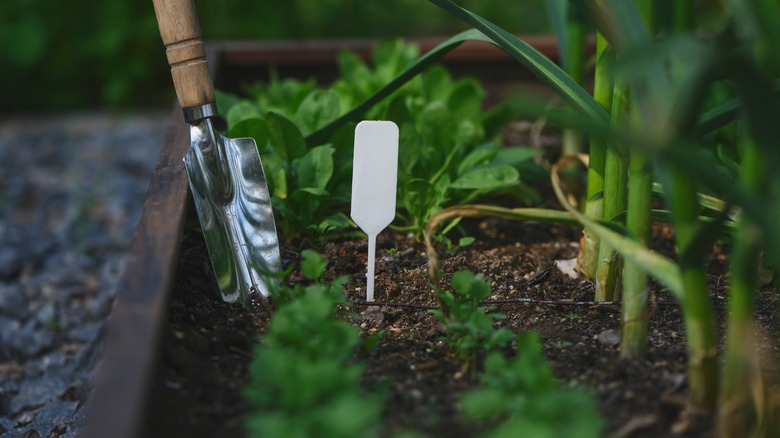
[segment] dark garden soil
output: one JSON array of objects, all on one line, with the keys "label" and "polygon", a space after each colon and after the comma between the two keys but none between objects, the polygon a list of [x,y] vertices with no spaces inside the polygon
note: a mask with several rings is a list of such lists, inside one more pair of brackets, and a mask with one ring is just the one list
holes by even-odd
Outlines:
[{"label": "dark garden soil", "polygon": [[[508,317],[498,323],[518,333],[537,329],[543,339],[545,354],[557,377],[567,385],[588,387],[595,393],[608,436],[639,437],[684,436],[713,436],[713,418],[686,405],[687,389],[685,335],[679,307],[661,287],[653,284],[652,291],[656,301],[649,322],[649,352],[646,360],[619,360],[619,307],[614,305],[579,305],[570,301],[592,301],[592,283],[570,278],[555,267],[555,261],[577,257],[578,230],[495,219],[463,221],[468,233],[477,239],[471,246],[447,252],[439,247],[446,285],[450,274],[466,268],[492,278],[493,300],[505,300],[497,309]],[[387,304],[370,307],[360,303],[365,292],[366,240],[327,243],[320,250],[330,262],[325,277],[348,276],[347,294],[364,320],[359,324],[365,334],[383,332],[380,344],[356,358],[367,363],[364,381],[366,388],[386,393],[383,437],[402,430],[415,430],[431,437],[470,437],[480,430],[457,415],[456,401],[461,392],[476,385],[451,358],[442,340],[443,329],[426,310],[435,304],[428,275],[424,245],[405,235],[386,231],[378,238],[376,300]],[[249,409],[240,392],[248,380],[247,371],[253,349],[270,318],[273,304],[251,299],[246,307],[221,303],[212,299],[215,289],[203,242],[196,228],[185,232],[180,255],[180,266],[169,309],[169,315],[144,436],[188,436],[229,437],[242,436],[242,417]],[[722,338],[726,294],[725,269],[728,256],[717,246],[709,263],[712,298]],[[759,291],[757,317],[765,334],[777,333],[776,290],[765,288]],[[653,237],[655,249],[670,256],[672,231],[666,226],[656,226]],[[300,248],[283,247],[284,264],[296,263]],[[777,342],[768,335],[761,345],[776,355]],[[301,275],[294,272],[289,281],[301,281]],[[518,299],[531,299],[537,302],[511,302]]]}]

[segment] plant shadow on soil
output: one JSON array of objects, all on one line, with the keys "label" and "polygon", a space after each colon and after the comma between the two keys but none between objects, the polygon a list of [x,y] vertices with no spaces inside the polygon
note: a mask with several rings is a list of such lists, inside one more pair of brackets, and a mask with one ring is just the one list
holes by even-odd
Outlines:
[{"label": "plant shadow on soil", "polygon": [[[619,306],[580,306],[562,302],[558,304],[514,303],[500,305],[497,309],[508,317],[496,323],[519,333],[538,329],[544,344],[544,352],[558,379],[566,385],[590,388],[606,424],[605,435],[626,437],[713,436],[713,417],[686,406],[687,391],[685,335],[679,305],[658,285],[652,282],[651,291],[656,300],[649,319],[649,352],[645,360],[621,360],[616,342],[620,327]],[[272,314],[272,303],[251,298],[245,307],[214,301],[216,287],[202,238],[197,227],[185,231],[162,344],[142,436],[188,436],[227,437],[244,436],[243,417],[250,409],[242,397],[252,352]],[[356,359],[366,362],[365,388],[386,394],[381,436],[412,429],[427,436],[469,437],[478,435],[482,428],[458,416],[456,402],[461,393],[477,384],[453,361],[441,339],[445,332],[425,307],[435,305],[428,273],[424,245],[405,235],[386,231],[378,239],[376,274],[376,301],[404,305],[354,306],[355,312],[365,315],[360,324],[363,334],[382,333],[381,341],[371,350],[358,353]],[[529,299],[559,301],[592,301],[592,283],[571,279],[554,267],[555,260],[576,258],[579,230],[499,219],[463,220],[467,233],[477,239],[473,245],[448,252],[439,247],[445,286],[454,271],[469,269],[491,279],[494,300]],[[325,279],[348,275],[347,298],[356,304],[365,299],[366,240],[327,243],[319,250],[329,261]],[[756,315],[762,329],[761,344],[766,353],[777,356],[777,290],[763,287],[758,293]],[[722,247],[716,246],[709,261],[712,303],[717,317],[719,336],[723,337],[727,287],[724,280],[728,257]],[[673,250],[671,226],[655,225],[652,238],[653,249],[670,256]],[[297,263],[298,248],[283,247],[284,265]],[[304,281],[299,272],[294,271],[289,282]]]}]

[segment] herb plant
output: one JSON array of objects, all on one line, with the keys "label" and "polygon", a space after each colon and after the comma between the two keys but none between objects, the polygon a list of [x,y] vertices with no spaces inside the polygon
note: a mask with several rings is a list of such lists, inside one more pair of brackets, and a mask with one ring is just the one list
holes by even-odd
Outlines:
[{"label": "herb plant", "polygon": [[447,345],[454,353],[457,359],[472,371],[472,375],[475,373],[478,353],[482,352],[486,353],[497,350],[505,346],[514,338],[514,334],[506,328],[496,329],[492,326],[495,321],[504,318],[504,315],[493,312],[494,307],[481,305],[480,302],[488,297],[491,293],[490,286],[483,280],[483,276],[469,271],[459,271],[454,274],[451,282],[453,291],[439,290],[440,309],[431,311],[434,315],[445,327]]},{"label": "herb plant", "polygon": [[315,282],[307,286],[297,283],[291,286],[281,285],[277,283],[271,283],[269,290],[274,303],[278,306],[283,306],[313,291],[327,295],[336,303],[343,307],[347,304],[344,291],[344,286],[350,279],[346,276],[339,277],[329,282],[318,281],[321,277],[327,266],[327,260],[315,251],[308,249],[302,251],[300,265],[302,273],[306,279]]},{"label": "herb plant", "polygon": [[[359,327],[336,317],[338,306],[344,302],[342,285],[344,278],[332,283],[319,283],[306,287],[295,287],[286,291],[278,290],[273,298],[285,297],[272,319],[260,345],[256,349],[250,368],[251,381],[245,390],[246,396],[254,411],[247,417],[247,429],[251,436],[320,437],[367,437],[375,435],[382,401],[376,396],[364,393],[359,385],[364,366],[349,362],[361,343]],[[301,269],[309,280],[320,278],[325,266],[324,260],[316,253],[310,252],[304,255]]]},{"label": "herb plant", "polygon": [[509,437],[528,436],[544,438],[565,437],[585,438],[601,436],[602,420],[597,413],[594,398],[583,390],[563,387],[554,377],[551,369],[545,361],[539,336],[537,332],[529,332],[517,337],[517,358],[511,361],[498,352],[489,353],[485,361],[485,371],[479,376],[480,386],[461,397],[459,410],[466,416],[491,427],[484,437]]}]

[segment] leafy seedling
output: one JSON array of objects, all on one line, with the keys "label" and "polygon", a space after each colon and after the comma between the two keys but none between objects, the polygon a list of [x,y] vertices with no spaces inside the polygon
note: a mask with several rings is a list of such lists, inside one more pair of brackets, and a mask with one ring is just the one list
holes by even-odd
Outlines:
[{"label": "leafy seedling", "polygon": [[506,328],[494,329],[493,325],[496,320],[503,319],[504,315],[493,312],[494,306],[481,306],[481,301],[489,297],[491,293],[490,287],[481,274],[475,274],[470,271],[458,271],[452,277],[452,292],[444,290],[439,292],[441,302],[446,309],[439,309],[431,311],[437,320],[445,326],[447,344],[458,360],[470,370],[473,376],[476,370],[477,354],[481,352],[487,353],[501,349],[514,339],[514,334]]},{"label": "leafy seedling", "polygon": [[367,301],[374,301],[374,280],[376,239],[378,234],[391,223],[395,215],[398,157],[399,132],[396,124],[388,121],[363,121],[357,125],[355,132],[351,212],[351,217],[355,222],[368,236]]}]

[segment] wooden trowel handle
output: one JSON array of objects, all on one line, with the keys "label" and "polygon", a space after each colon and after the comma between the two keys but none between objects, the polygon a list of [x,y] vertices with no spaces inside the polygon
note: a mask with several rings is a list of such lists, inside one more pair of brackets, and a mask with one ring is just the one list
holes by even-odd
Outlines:
[{"label": "wooden trowel handle", "polygon": [[161,36],[166,49],[167,57],[178,99],[182,108],[189,108],[214,103],[215,99],[214,89],[205,55],[205,48],[201,38],[201,32],[196,11],[192,0],[153,0],[156,15]]}]

